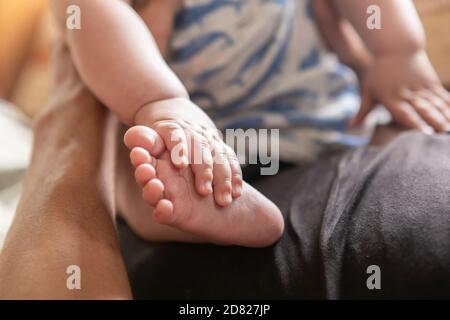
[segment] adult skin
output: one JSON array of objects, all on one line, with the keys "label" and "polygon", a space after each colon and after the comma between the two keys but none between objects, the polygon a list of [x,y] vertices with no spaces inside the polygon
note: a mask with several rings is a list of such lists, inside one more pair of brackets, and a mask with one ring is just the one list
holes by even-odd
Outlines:
[{"label": "adult skin", "polygon": [[[0,255],[0,299],[128,299],[132,297],[114,225],[114,171],[117,121],[87,90],[78,79],[70,61],[69,53],[59,46],[55,94],[48,109],[37,121],[34,127],[34,147],[30,166],[26,178],[23,193],[12,225]],[[69,276],[66,271],[72,264],[81,268],[81,290],[69,290],[66,283]]]}]

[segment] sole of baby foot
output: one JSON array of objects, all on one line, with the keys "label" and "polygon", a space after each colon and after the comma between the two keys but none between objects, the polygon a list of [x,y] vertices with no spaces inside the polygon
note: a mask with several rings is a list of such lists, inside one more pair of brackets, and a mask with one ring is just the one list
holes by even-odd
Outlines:
[{"label": "sole of baby foot", "polygon": [[244,182],[242,196],[234,201],[228,207],[221,207],[216,204],[213,195],[199,196],[194,187],[194,176],[189,168],[180,170],[174,167],[170,160],[169,152],[164,152],[161,157],[157,159],[148,155],[144,157],[142,148],[138,149],[134,148],[131,153],[132,164],[136,164],[136,181],[143,187],[143,199],[155,209],[149,211],[156,222],[190,233],[203,239],[208,242],[224,245],[235,245],[251,247],[264,247],[273,244],[281,237],[284,227],[284,221],[278,208],[269,200],[249,185]]}]

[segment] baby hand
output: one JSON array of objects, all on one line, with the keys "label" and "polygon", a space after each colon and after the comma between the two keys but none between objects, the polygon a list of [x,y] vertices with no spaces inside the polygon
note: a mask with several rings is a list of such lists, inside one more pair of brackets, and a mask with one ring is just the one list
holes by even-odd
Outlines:
[{"label": "baby hand", "polygon": [[384,105],[391,113],[396,122],[409,128],[421,130],[426,133],[441,132],[448,132],[450,128],[450,95],[442,86],[425,52],[421,51],[413,54],[405,53],[382,56],[375,59],[366,72],[362,85],[362,102],[360,111],[353,120],[351,124],[359,124],[377,103]]}]

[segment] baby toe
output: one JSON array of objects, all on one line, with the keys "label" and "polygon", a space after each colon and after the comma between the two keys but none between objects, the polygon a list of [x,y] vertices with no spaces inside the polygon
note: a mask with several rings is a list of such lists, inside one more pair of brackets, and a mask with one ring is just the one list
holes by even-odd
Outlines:
[{"label": "baby toe", "polygon": [[145,201],[152,206],[155,206],[163,197],[164,190],[164,186],[162,182],[158,179],[153,179],[148,182],[145,185],[142,192],[142,196]]},{"label": "baby toe", "polygon": [[212,187],[212,177],[213,179],[212,169],[203,167],[195,171],[195,182],[196,188],[199,193],[203,195],[207,195],[211,194],[213,190]]},{"label": "baby toe", "polygon": [[148,164],[151,163],[151,159],[150,155],[147,150],[144,149],[139,147],[136,147],[131,150],[130,155],[130,160],[133,166],[136,167],[140,166],[140,165],[148,163]]},{"label": "baby toe", "polygon": [[174,220],[174,212],[173,203],[170,201],[166,199],[161,199],[156,205],[154,210],[153,213],[153,217],[156,222],[163,224],[171,224]]},{"label": "baby toe", "polygon": [[230,204],[233,200],[232,195],[232,185],[230,180],[220,180],[215,177],[214,178],[214,198],[217,204],[221,206],[226,206]]},{"label": "baby toe", "polygon": [[155,156],[159,156],[164,150],[164,143],[162,139],[158,133],[152,129],[148,127],[144,126],[134,126],[127,130],[124,136],[124,142],[127,147],[131,149],[138,147],[142,148],[148,151],[151,155]]},{"label": "baby toe", "polygon": [[144,187],[148,182],[156,177],[156,172],[153,166],[147,163],[145,163],[138,166],[135,171],[135,179],[138,184],[142,187]]}]

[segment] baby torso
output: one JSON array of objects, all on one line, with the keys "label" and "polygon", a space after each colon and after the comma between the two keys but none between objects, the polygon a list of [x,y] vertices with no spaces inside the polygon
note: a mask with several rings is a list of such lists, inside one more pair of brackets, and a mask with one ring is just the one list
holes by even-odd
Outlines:
[{"label": "baby torso", "polygon": [[193,101],[205,110],[220,129],[235,128],[280,128],[280,153],[285,160],[292,161],[312,160],[326,148],[337,145],[360,145],[365,143],[366,139],[350,135],[346,131],[346,123],[357,111],[359,104],[355,77],[352,71],[338,62],[335,56],[325,50],[316,26],[310,0],[182,0],[181,8],[176,15],[171,39],[169,64],[185,85]]}]

